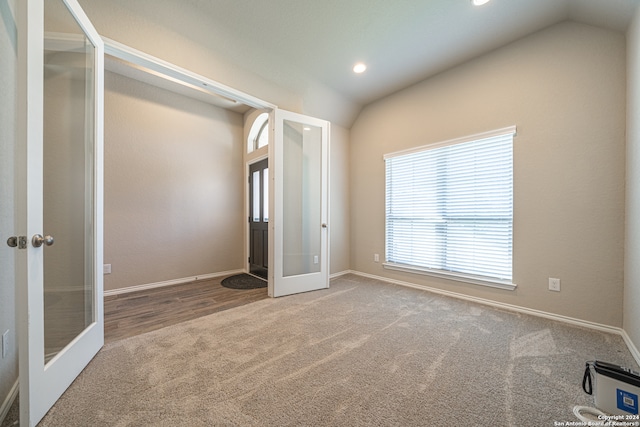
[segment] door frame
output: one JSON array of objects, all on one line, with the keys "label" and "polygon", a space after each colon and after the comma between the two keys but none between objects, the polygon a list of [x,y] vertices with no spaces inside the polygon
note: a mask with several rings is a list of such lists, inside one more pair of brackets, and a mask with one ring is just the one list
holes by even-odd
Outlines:
[{"label": "door frame", "polygon": [[[255,97],[183,68],[110,39],[103,37],[105,44],[105,53],[148,73],[165,76],[174,81],[190,86],[196,86],[201,91],[209,93],[213,96],[219,96],[254,108],[257,112],[255,117],[262,113],[269,113],[270,140],[268,146],[247,154],[246,145],[249,130],[247,114],[245,119],[243,147],[245,170],[245,177],[249,177],[249,165],[266,157],[273,161],[273,152],[274,118],[277,110],[282,111],[276,105]],[[272,185],[274,181],[275,170],[274,165],[270,163],[270,218],[269,233],[270,245],[272,240],[274,216],[272,211],[274,203]],[[245,271],[249,272],[249,243],[248,226],[244,226],[244,259],[243,263]],[[272,256],[273,252],[270,246],[269,252],[269,295],[272,295],[273,283],[274,279],[271,273],[274,268]],[[250,206],[249,199],[248,183],[245,183],[244,210],[244,218],[248,218]],[[327,252],[326,256],[327,274],[327,286],[328,288],[330,233],[326,230]],[[330,131],[330,123],[322,120],[328,126],[325,134],[329,139]],[[326,222],[329,222],[329,197],[327,197],[327,209]],[[327,174],[327,191],[329,191],[330,183],[329,171]],[[311,117],[299,115],[310,119],[319,120]]]},{"label": "door frame", "polygon": [[[245,195],[246,194],[245,206],[247,207],[246,216],[245,216],[248,220],[246,224],[246,251],[247,257],[246,272],[251,275],[251,262],[250,258],[251,254],[251,245],[252,239],[251,235],[252,209],[253,202],[251,196],[252,195],[251,190],[252,185],[251,180],[251,167],[256,164],[269,159],[267,154],[255,157],[246,163],[246,171],[245,176],[249,178],[247,179]],[[266,271],[269,271],[271,266],[269,264]],[[261,180],[260,186],[264,185]],[[269,223],[267,223],[267,230],[269,227]],[[267,278],[262,278],[268,281],[268,275]],[[272,175],[270,171],[268,175]],[[271,199],[269,199],[269,203],[271,203]]]}]

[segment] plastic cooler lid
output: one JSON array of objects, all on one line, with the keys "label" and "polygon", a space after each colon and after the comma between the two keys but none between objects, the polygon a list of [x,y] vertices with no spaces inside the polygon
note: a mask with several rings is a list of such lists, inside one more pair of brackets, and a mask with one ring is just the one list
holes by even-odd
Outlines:
[{"label": "plastic cooler lid", "polygon": [[595,371],[599,374],[624,382],[640,388],[640,373],[639,373],[627,368],[609,363],[596,360],[593,364]]}]

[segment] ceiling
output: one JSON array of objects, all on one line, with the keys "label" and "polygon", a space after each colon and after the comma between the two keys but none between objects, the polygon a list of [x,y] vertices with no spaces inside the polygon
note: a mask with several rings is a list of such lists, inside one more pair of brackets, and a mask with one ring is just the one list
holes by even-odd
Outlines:
[{"label": "ceiling", "polygon": [[[223,34],[225,53],[241,66],[254,70],[265,78],[301,91],[312,80],[332,89],[355,104],[363,105],[553,24],[569,19],[623,32],[640,0],[494,0],[480,7],[473,6],[470,0],[278,0],[261,1],[241,0],[187,0],[182,5],[195,8],[200,15],[210,23],[212,42],[219,44]],[[353,74],[352,67],[358,61],[366,62],[368,70],[360,75]]]}]

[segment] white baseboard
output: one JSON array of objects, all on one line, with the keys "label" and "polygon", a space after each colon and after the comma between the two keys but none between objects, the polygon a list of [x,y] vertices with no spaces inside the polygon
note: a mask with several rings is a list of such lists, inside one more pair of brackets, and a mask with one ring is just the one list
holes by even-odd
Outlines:
[{"label": "white baseboard", "polygon": [[6,417],[18,394],[19,388],[19,380],[18,378],[11,389],[9,393],[0,407],[0,424],[2,424]]},{"label": "white baseboard", "polygon": [[128,293],[138,291],[151,289],[168,286],[193,282],[193,281],[210,279],[225,276],[244,273],[246,271],[241,269],[239,270],[233,270],[188,277],[153,283],[139,285],[111,290],[107,290],[103,292],[103,296],[110,296]]},{"label": "white baseboard", "polygon": [[336,273],[330,274],[329,278],[332,279],[343,276],[354,272],[350,271],[352,270],[346,270]]},{"label": "white baseboard", "polygon": [[640,352],[627,333],[624,329],[621,329],[621,335],[627,346],[629,350],[638,364],[639,366],[640,364]]},{"label": "white baseboard", "polygon": [[427,291],[438,294],[465,300],[506,310],[531,315],[587,328],[604,332],[616,334],[621,336],[635,360],[640,366],[640,353],[626,332],[621,328],[611,326],[543,311],[481,298],[470,296],[463,294],[430,287],[408,282],[397,280],[356,271],[350,271],[352,274],[399,285]]}]

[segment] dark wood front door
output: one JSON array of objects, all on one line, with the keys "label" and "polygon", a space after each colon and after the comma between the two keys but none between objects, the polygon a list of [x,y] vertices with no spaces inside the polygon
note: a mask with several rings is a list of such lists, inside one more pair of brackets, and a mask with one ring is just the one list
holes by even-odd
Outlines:
[{"label": "dark wood front door", "polygon": [[268,158],[261,161],[250,166],[249,183],[250,208],[249,223],[250,246],[249,255],[249,269],[250,273],[261,277],[267,280],[268,266],[268,223],[269,219],[268,194],[269,179]]}]

